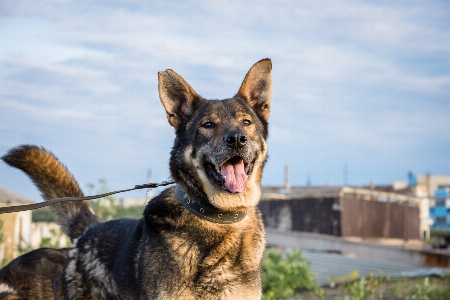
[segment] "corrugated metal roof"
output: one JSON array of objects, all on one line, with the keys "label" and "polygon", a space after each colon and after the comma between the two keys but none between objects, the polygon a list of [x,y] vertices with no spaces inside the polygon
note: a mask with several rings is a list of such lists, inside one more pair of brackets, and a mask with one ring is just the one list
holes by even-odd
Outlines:
[{"label": "corrugated metal roof", "polygon": [[8,205],[16,203],[26,204],[29,203],[33,203],[35,202],[25,197],[2,187],[0,187],[0,205]]},{"label": "corrugated metal roof", "polygon": [[338,283],[348,282],[364,276],[366,277],[371,274],[375,277],[379,276],[388,277],[411,277],[435,275],[442,276],[450,274],[450,269],[440,268],[423,268],[402,263],[385,260],[373,259],[367,259],[356,257],[348,257],[343,255],[320,252],[303,251],[304,257],[311,261],[311,269],[317,277],[318,282],[323,286],[328,286],[331,282]]}]

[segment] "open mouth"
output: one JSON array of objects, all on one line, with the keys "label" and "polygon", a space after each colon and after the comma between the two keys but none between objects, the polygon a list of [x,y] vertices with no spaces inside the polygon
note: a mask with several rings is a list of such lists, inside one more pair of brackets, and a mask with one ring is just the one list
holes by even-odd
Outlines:
[{"label": "open mouth", "polygon": [[235,156],[218,165],[214,165],[208,162],[205,162],[204,165],[206,171],[211,181],[219,186],[226,191],[232,193],[240,193],[245,191],[246,186],[249,174],[252,172],[253,162],[247,164],[241,156]]}]

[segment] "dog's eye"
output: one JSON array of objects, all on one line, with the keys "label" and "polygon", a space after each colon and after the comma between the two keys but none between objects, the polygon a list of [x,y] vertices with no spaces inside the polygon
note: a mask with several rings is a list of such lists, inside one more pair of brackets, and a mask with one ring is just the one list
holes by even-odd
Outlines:
[{"label": "dog's eye", "polygon": [[252,124],[252,122],[250,120],[246,119],[245,119],[242,121],[243,125],[249,126],[248,125]]},{"label": "dog's eye", "polygon": [[208,129],[214,128],[215,126],[215,124],[211,122],[207,122],[203,124],[202,127]]}]

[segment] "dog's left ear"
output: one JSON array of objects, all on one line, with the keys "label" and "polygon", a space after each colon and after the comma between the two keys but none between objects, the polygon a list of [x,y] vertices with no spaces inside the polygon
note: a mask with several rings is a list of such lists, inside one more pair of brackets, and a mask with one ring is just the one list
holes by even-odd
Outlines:
[{"label": "dog's left ear", "polygon": [[158,87],[160,99],[165,109],[169,123],[177,130],[180,124],[180,123],[187,119],[193,113],[195,105],[198,101],[200,97],[186,81],[182,77],[172,70],[169,69],[165,71],[158,72]]},{"label": "dog's left ear", "polygon": [[272,94],[272,78],[271,76],[272,64],[270,59],[263,59],[253,65],[250,69],[245,77],[239,90],[238,94],[249,102],[260,117],[267,121],[270,113],[270,102]]}]

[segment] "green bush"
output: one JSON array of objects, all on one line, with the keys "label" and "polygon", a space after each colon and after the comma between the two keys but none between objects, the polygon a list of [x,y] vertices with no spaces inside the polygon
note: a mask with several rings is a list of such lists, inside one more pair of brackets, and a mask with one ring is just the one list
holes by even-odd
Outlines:
[{"label": "green bush", "polygon": [[267,249],[262,265],[263,273],[263,300],[271,300],[284,299],[293,296],[302,292],[311,292],[322,298],[324,293],[315,280],[315,276],[310,269],[310,261],[305,259],[301,251],[295,249],[285,253],[285,258],[282,257],[276,249]]},{"label": "green bush", "polygon": [[445,286],[443,287],[435,288],[428,292],[428,295],[429,299],[438,300],[446,300],[450,299],[450,286]]},{"label": "green bush", "polygon": [[383,296],[374,298],[375,292],[379,282],[377,278],[370,276],[369,279],[362,277],[358,280],[350,284],[345,288],[345,292],[347,296],[343,299],[361,300],[368,299],[383,299]]},{"label": "green bush", "polygon": [[40,208],[32,211],[32,222],[55,222],[56,220],[54,214],[51,212],[49,207],[48,206],[46,207]]},{"label": "green bush", "polygon": [[113,218],[113,219],[126,218],[131,218],[138,219],[142,218],[144,209],[145,209],[145,206],[134,206],[129,208],[117,207],[116,209],[116,213]]},{"label": "green bush", "polygon": [[0,244],[3,244],[5,241],[5,237],[3,231],[4,220],[0,220]]},{"label": "green bush", "polygon": [[450,299],[450,277],[441,278],[437,277],[411,278],[400,278],[390,279],[389,277],[383,278],[382,272],[378,278],[371,275],[367,277],[363,277],[353,282],[346,285],[341,288],[341,297],[336,298],[342,300],[375,300],[394,299],[417,300],[446,300]]},{"label": "green bush", "polygon": [[431,293],[433,289],[430,284],[429,277],[425,277],[423,281],[424,282],[418,283],[416,284],[411,294],[411,300],[430,300],[429,294]]},{"label": "green bush", "polygon": [[[5,241],[5,237],[3,231],[4,220],[0,220],[0,244],[3,244]],[[9,261],[5,258],[2,258],[4,259],[0,261],[0,268],[3,268],[8,262]]]}]

